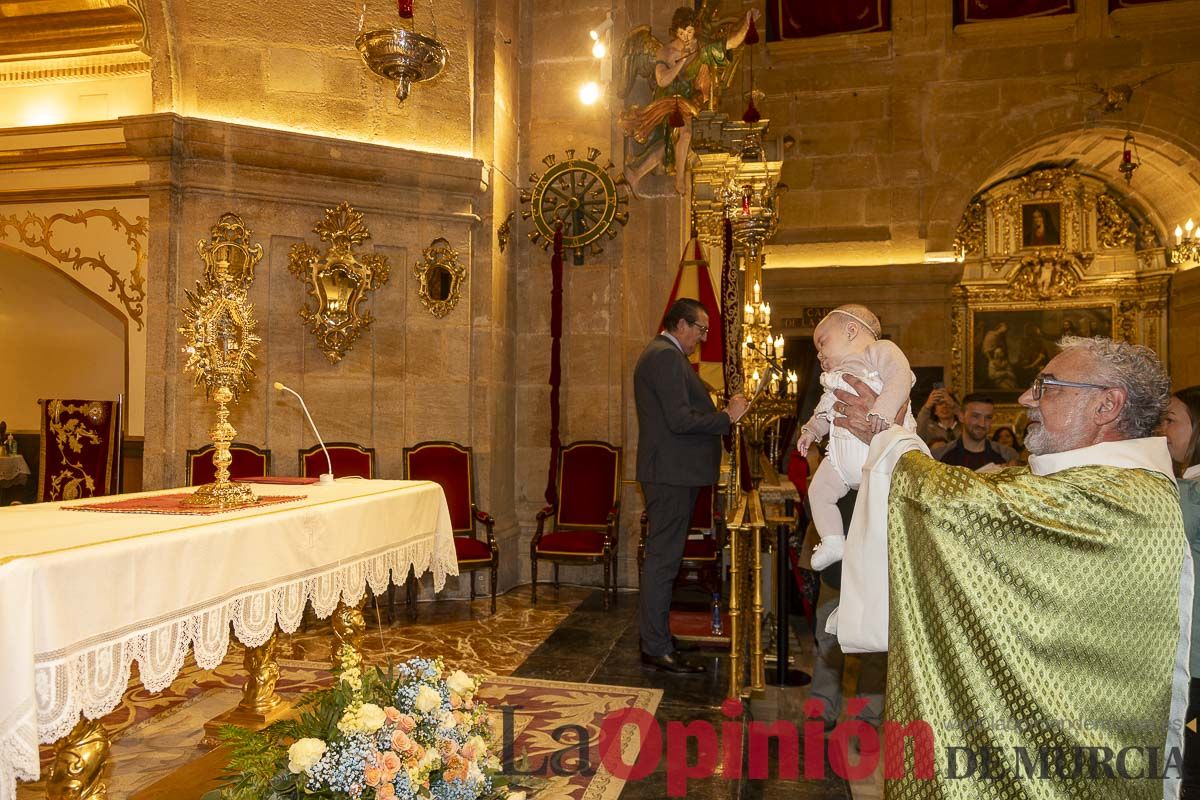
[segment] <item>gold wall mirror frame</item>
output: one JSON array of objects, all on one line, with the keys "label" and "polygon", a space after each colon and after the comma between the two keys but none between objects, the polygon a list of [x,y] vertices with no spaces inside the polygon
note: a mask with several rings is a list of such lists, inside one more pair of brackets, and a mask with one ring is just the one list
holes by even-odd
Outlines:
[{"label": "gold wall mirror frame", "polygon": [[377,289],[387,282],[390,270],[386,255],[354,252],[356,248],[372,236],[363,221],[363,214],[344,201],[335,208],[326,209],[325,217],[313,229],[329,246],[324,253],[306,243],[295,243],[289,251],[289,271],[306,284],[309,300],[299,313],[318,340],[331,365],[341,360],[359,336],[374,321],[369,311],[361,308],[369,292]]},{"label": "gold wall mirror frame", "polygon": [[458,262],[458,254],[446,239],[438,237],[423,252],[423,258],[414,265],[413,272],[418,280],[418,293],[423,304],[436,318],[443,318],[449,314],[457,304],[461,296],[462,284],[466,275],[466,269]]}]

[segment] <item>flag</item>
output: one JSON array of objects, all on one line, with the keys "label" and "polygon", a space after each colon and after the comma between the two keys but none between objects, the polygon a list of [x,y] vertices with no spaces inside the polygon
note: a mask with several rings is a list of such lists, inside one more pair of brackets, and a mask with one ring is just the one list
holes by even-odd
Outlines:
[{"label": "flag", "polygon": [[663,320],[672,304],[679,298],[693,298],[703,304],[709,315],[709,330],[706,339],[690,358],[701,379],[712,389],[720,393],[724,391],[724,342],[721,307],[716,286],[698,240],[694,236],[685,246],[675,279],[663,313]]}]

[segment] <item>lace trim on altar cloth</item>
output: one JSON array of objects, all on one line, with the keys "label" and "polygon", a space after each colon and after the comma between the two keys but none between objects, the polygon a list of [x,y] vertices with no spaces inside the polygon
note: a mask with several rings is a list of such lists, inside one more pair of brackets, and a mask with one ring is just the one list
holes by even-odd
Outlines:
[{"label": "lace trim on altar cloth", "polygon": [[30,701],[18,709],[10,719],[0,720],[0,800],[15,800],[17,780],[33,781],[39,778],[39,755],[37,743],[37,733],[33,703]]},{"label": "lace trim on altar cloth", "polygon": [[234,635],[245,647],[256,647],[267,641],[276,627],[288,634],[298,629],[306,605],[311,602],[318,619],[330,616],[340,600],[353,605],[363,598],[368,586],[375,596],[384,593],[390,583],[402,584],[412,568],[418,576],[432,571],[435,591],[442,591],[447,576],[458,574],[452,539],[431,533],[425,538],[263,588],[253,588],[136,628],[115,632],[103,641],[90,640],[65,651],[39,655],[35,668],[36,727],[33,707],[26,707],[12,719],[0,720],[0,800],[14,800],[16,780],[37,780],[40,774],[37,742],[52,743],[69,733],[82,715],[95,720],[116,709],[129,682],[133,661],[138,663],[141,683],[152,693],[168,688],[181,670],[190,649],[200,669],[213,670],[225,659],[229,645],[229,626],[232,621]]}]

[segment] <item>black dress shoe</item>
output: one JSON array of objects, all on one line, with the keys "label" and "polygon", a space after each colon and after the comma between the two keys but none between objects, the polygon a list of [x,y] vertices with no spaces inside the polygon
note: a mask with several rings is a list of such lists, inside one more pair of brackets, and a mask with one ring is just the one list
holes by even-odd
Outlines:
[{"label": "black dress shoe", "polygon": [[641,653],[641,660],[643,665],[662,671],[677,674],[694,674],[706,672],[706,668],[702,665],[689,662],[677,651],[663,656],[652,656],[645,653]]},{"label": "black dress shoe", "polygon": [[682,641],[672,636],[672,646],[676,652],[684,653],[697,652],[702,649],[702,645],[695,642]]}]

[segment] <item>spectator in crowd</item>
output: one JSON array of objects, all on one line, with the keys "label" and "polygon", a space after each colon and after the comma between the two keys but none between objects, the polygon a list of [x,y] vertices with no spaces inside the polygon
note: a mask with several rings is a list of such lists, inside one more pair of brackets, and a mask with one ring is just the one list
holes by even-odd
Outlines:
[{"label": "spectator in crowd", "polygon": [[991,437],[993,442],[1006,446],[1017,452],[1021,451],[1021,444],[1014,429],[1010,426],[1005,425],[996,428]]},{"label": "spectator in crowd", "polygon": [[1177,391],[1172,397],[1163,421],[1163,434],[1166,436],[1171,457],[1176,466],[1177,475],[1184,478],[1200,478],[1200,384]]},{"label": "spectator in crowd", "polygon": [[[1163,421],[1162,432],[1167,438],[1168,449],[1180,479],[1178,483],[1185,529],[1191,549],[1194,579],[1196,567],[1200,562],[1200,386],[1194,386],[1176,392],[1172,397]],[[1193,593],[1189,701],[1186,719],[1193,720],[1200,715],[1200,593]],[[1188,800],[1200,799],[1200,734],[1188,728],[1184,731],[1184,759],[1181,798]]]},{"label": "spectator in crowd", "polygon": [[934,443],[940,441],[951,443],[959,436],[961,426],[957,415],[958,405],[954,396],[943,387],[936,384],[916,418],[918,435],[933,449]]},{"label": "spectator in crowd", "polygon": [[977,470],[987,465],[1008,465],[1017,463],[1018,454],[1015,448],[988,440],[988,436],[994,414],[994,403],[991,398],[980,394],[970,394],[964,400],[963,409],[959,414],[961,425],[961,436],[936,457],[944,463]]}]

